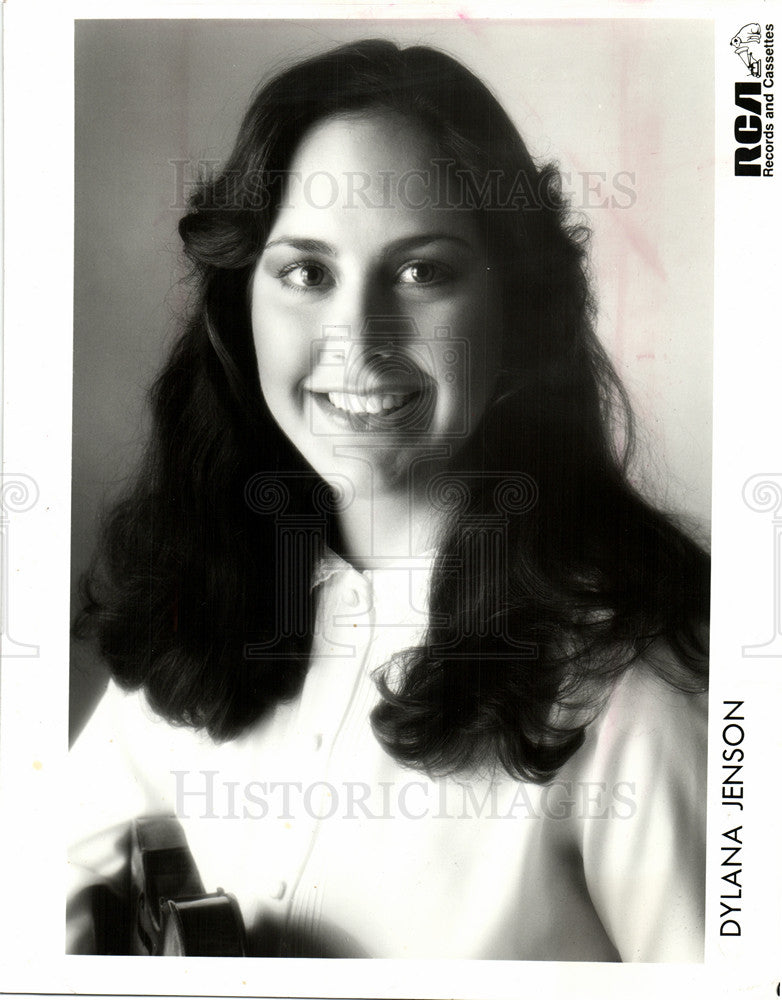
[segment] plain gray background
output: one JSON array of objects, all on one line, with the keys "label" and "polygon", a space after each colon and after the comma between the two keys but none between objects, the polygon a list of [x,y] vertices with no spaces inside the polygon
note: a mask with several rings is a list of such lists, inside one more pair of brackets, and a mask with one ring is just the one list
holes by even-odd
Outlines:
[{"label": "plain gray background", "polygon": [[[146,427],[144,395],[175,333],[186,301],[176,226],[183,209],[182,170],[192,177],[198,160],[218,161],[227,154],[253,89],[292,61],[356,38],[385,37],[407,44],[429,44],[457,56],[487,82],[515,120],[534,156],[559,161],[575,208],[586,215],[594,232],[592,268],[600,308],[599,331],[631,393],[641,428],[641,447],[634,475],[644,490],[665,507],[686,516],[703,539],[708,537],[711,464],[711,348],[713,277],[713,46],[711,22],[645,20],[545,21],[225,21],[221,20],[79,21],[76,28],[75,124],[76,128],[72,574],[74,586],[91,556],[100,506],[117,492],[133,468]],[[76,645],[71,664],[71,731],[79,731],[105,680],[105,672],[88,648]]]}]

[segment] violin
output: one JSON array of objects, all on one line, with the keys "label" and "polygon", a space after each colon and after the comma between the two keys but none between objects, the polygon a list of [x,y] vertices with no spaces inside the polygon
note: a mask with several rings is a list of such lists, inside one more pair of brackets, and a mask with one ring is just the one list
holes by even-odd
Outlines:
[{"label": "violin", "polygon": [[131,833],[131,890],[132,912],[130,953],[136,955],[244,957],[247,953],[246,935],[241,913],[235,897],[219,888],[213,893],[206,892],[179,821],[171,816],[151,816],[134,820]]}]

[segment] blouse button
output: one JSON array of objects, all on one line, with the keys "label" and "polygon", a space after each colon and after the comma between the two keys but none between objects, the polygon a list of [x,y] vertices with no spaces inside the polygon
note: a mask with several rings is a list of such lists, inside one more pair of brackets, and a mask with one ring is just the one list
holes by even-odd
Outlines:
[{"label": "blouse button", "polygon": [[279,881],[271,885],[269,891],[269,896],[275,900],[281,900],[284,898],[287,888],[287,883],[283,880],[279,880]]},{"label": "blouse button", "polygon": [[345,594],[344,599],[345,604],[350,607],[357,607],[359,603],[359,595],[356,589],[351,589]]}]

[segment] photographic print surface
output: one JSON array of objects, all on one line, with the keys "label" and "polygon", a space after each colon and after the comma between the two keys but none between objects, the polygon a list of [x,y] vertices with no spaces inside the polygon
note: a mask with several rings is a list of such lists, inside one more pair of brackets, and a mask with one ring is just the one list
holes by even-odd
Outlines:
[{"label": "photographic print surface", "polygon": [[[44,496],[64,498],[55,583],[58,680],[40,718],[58,720],[57,821],[44,862],[59,890],[51,918],[52,991],[111,992],[126,973],[133,992],[297,996],[517,996],[520,978],[546,989],[621,996],[639,973],[705,993],[711,981],[776,989],[769,943],[778,920],[779,871],[767,854],[767,803],[744,759],[773,746],[769,694],[778,690],[775,516],[779,488],[763,443],[763,363],[719,336],[737,304],[724,295],[745,259],[736,184],[758,205],[774,201],[773,24],[696,17],[661,10],[642,17],[364,17],[70,16],[73,131],[72,270],[73,344],[48,354],[45,377],[61,356],[56,398],[70,457],[5,481],[7,554],[41,512]],[[6,710],[26,697],[18,663],[46,672],[50,647],[25,620],[20,598],[4,614]],[[751,562],[741,597],[755,617],[733,614],[740,560]],[[5,725],[5,774],[18,753],[17,722]],[[742,871],[754,835],[755,904]],[[756,267],[767,267],[763,219],[758,221]],[[42,750],[33,760],[34,778],[49,781]],[[22,786],[5,777],[6,795],[30,796]],[[736,416],[748,384],[759,389]],[[12,204],[10,233],[22,231]]]}]

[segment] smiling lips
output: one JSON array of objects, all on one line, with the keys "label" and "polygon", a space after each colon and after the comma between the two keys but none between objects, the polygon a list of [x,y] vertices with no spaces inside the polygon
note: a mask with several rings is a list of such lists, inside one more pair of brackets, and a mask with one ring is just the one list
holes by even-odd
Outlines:
[{"label": "smiling lips", "polygon": [[395,386],[392,391],[387,387],[373,387],[372,392],[340,391],[323,388],[308,390],[318,407],[341,427],[356,430],[380,429],[386,420],[393,420],[391,425],[396,426],[399,419],[404,419],[404,414],[417,411],[424,390],[419,387],[414,388]]},{"label": "smiling lips", "polygon": [[394,412],[408,403],[417,394],[412,392],[402,393],[384,393],[376,392],[369,394],[338,392],[329,392],[327,395],[330,403],[338,409],[355,414],[384,414]]}]

